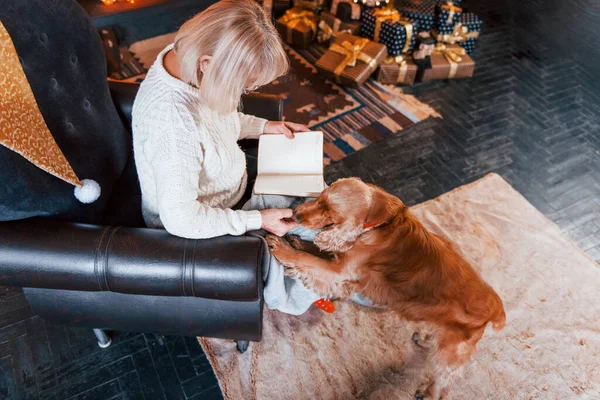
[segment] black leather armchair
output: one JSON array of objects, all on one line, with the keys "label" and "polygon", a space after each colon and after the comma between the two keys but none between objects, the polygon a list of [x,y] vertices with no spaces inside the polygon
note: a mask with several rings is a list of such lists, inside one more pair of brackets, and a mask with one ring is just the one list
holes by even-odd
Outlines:
[{"label": "black leather armchair", "polygon": [[[249,236],[232,237],[228,236],[205,240],[189,240],[172,236],[165,231],[144,228],[140,208],[140,193],[132,153],[128,163],[114,189],[108,210],[102,218],[106,225],[89,225],[49,219],[30,219],[0,223],[0,285],[22,287],[29,303],[35,312],[44,318],[58,323],[93,328],[102,347],[111,344],[103,330],[130,331],[178,335],[219,337],[238,341],[238,348],[244,351],[249,341],[259,341],[261,337],[263,301],[262,292],[263,287],[262,272],[269,258],[266,245],[262,238]],[[111,97],[129,136],[131,123],[131,107],[138,85],[109,81]],[[272,120],[281,120],[282,103],[278,98],[262,95],[251,95],[244,99],[244,112]],[[76,12],[62,23],[86,24],[90,21],[76,21]],[[249,148],[256,144],[246,143]]]}]

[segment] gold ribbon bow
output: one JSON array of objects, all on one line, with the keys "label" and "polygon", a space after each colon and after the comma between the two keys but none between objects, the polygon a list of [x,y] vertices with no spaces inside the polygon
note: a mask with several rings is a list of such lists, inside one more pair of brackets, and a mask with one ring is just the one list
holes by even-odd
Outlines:
[{"label": "gold ribbon bow", "polygon": [[448,12],[447,24],[452,24],[453,19],[456,13],[458,13],[462,12],[462,8],[459,7],[454,5],[451,1],[447,1],[446,4],[441,5],[441,9],[449,11]]},{"label": "gold ribbon bow", "polygon": [[356,66],[357,61],[361,61],[367,64],[372,73],[377,67],[377,60],[362,51],[369,42],[369,40],[364,38],[356,40],[354,43],[344,40],[341,44],[334,43],[328,49],[345,56],[344,60],[335,68],[334,73],[337,82],[340,83],[340,76],[346,67],[350,66],[352,67]]},{"label": "gold ribbon bow", "polygon": [[465,41],[471,38],[476,38],[479,36],[479,32],[469,32],[467,27],[461,24],[463,23],[459,23],[455,25],[452,33],[448,34],[440,34],[434,31],[433,30],[433,35],[436,40],[448,44],[454,44]]},{"label": "gold ribbon bow", "polygon": [[448,78],[454,78],[458,69],[458,64],[462,61],[462,57],[466,55],[466,50],[459,46],[454,46],[450,47],[446,44],[442,43],[436,43],[434,50],[434,54],[442,54],[450,64],[450,70]]},{"label": "gold ribbon bow", "polygon": [[395,57],[388,57],[384,62],[384,63],[390,65],[388,64],[396,63],[399,67],[399,71],[397,79],[397,83],[403,83],[406,77],[406,74],[408,69],[408,65],[403,55],[399,55]]},{"label": "gold ribbon bow", "polygon": [[309,27],[313,33],[313,40],[317,32],[316,23],[312,20],[315,16],[313,12],[307,10],[299,11],[292,9],[288,9],[279,21],[287,26],[287,42],[292,44],[292,36],[293,30],[298,24],[303,23]]},{"label": "gold ribbon bow", "polygon": [[317,38],[318,43],[322,43],[330,39],[334,35],[334,31],[332,27],[327,24],[324,20],[321,20],[318,25],[319,31]]},{"label": "gold ribbon bow", "polygon": [[380,34],[381,26],[383,22],[388,21],[393,24],[397,22],[401,24],[405,27],[406,35],[406,39],[401,53],[405,53],[409,49],[413,34],[413,24],[406,20],[402,19],[400,14],[397,10],[390,8],[382,8],[374,11],[373,15],[376,17],[375,29],[374,34],[374,41],[379,42],[380,40]]},{"label": "gold ribbon bow", "polygon": [[330,26],[323,20],[321,20],[318,25],[319,31],[317,38],[317,40],[320,44],[329,40],[333,37],[337,37],[340,33],[354,34],[350,29],[336,30]]}]

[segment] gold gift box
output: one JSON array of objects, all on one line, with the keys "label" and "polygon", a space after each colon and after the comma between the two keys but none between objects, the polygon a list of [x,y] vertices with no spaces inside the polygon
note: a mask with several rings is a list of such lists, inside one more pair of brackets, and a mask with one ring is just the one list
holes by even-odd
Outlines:
[{"label": "gold gift box", "polygon": [[437,43],[432,55],[431,60],[432,68],[422,70],[421,75],[421,80],[425,81],[449,79],[466,78],[472,77],[475,69],[475,63],[470,56],[466,53],[465,49],[455,44],[451,44]]},{"label": "gold gift box", "polygon": [[411,85],[413,84],[417,75],[418,69],[411,56],[398,56],[396,57],[391,57],[385,60],[380,66],[376,73],[375,80],[383,84],[388,84]]},{"label": "gold gift box", "polygon": [[306,10],[296,7],[295,7],[286,11],[285,14],[276,21],[276,26],[278,31],[285,42],[300,48],[308,48],[316,36],[318,18],[312,11]]},{"label": "gold gift box", "polygon": [[331,13],[329,12],[325,11],[320,14],[320,19],[318,27],[317,42],[321,43],[325,43],[331,40],[332,38],[340,33],[348,33],[354,35],[358,35],[360,32],[360,23],[352,21],[350,22],[344,22]]},{"label": "gold gift box", "polygon": [[367,39],[344,33],[341,33],[335,37],[331,46],[316,63],[316,66],[323,75],[336,82],[353,88],[357,88],[367,80],[381,63],[387,58],[387,48],[382,44],[371,41]]}]

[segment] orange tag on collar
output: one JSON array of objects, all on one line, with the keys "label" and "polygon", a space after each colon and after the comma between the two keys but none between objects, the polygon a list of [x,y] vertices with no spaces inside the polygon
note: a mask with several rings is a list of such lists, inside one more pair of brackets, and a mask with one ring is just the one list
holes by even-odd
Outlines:
[{"label": "orange tag on collar", "polygon": [[374,227],[381,224],[383,222],[374,222],[370,223],[365,223],[363,227],[365,229],[373,228]]},{"label": "orange tag on collar", "polygon": [[333,313],[335,310],[335,306],[332,301],[322,298],[313,303],[315,306],[328,313]]}]

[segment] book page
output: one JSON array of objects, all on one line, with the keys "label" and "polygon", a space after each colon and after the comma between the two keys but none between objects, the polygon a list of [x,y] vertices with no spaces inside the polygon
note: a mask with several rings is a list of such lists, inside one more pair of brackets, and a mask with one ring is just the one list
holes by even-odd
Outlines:
[{"label": "book page", "polygon": [[256,180],[254,190],[254,194],[270,194],[294,196],[305,197],[317,197],[324,189],[323,175],[259,175]]},{"label": "book page", "polygon": [[269,134],[261,135],[259,141],[258,164],[258,175],[323,175],[323,132],[304,132],[302,133],[296,133],[294,139],[289,139],[281,134]]}]

